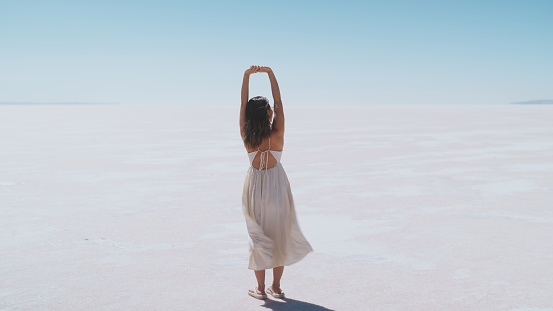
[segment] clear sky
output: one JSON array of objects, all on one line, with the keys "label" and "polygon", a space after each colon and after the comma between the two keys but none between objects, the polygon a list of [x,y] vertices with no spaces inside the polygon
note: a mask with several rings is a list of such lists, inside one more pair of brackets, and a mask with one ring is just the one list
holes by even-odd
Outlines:
[{"label": "clear sky", "polygon": [[[553,0],[408,1],[181,1],[155,0],[149,1],[73,1],[34,1],[2,0],[0,4],[0,101],[23,102],[92,102],[134,104],[238,104],[242,73],[251,63],[273,67],[281,86],[284,101],[295,104],[497,104],[536,99],[553,99]],[[270,95],[266,76],[257,75],[252,78],[251,95]]]}]

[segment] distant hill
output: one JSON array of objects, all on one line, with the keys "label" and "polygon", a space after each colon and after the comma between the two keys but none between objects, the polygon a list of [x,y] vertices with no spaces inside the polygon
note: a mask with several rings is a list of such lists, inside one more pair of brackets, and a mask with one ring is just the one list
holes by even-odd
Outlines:
[{"label": "distant hill", "polygon": [[542,100],[532,100],[528,101],[514,102],[511,104],[553,104],[553,99],[544,99]]}]

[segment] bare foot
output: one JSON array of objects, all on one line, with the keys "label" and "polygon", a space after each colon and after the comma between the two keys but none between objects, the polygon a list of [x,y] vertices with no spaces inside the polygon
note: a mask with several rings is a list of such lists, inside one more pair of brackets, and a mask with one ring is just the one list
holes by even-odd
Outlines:
[{"label": "bare foot", "polygon": [[267,290],[267,292],[275,298],[284,298],[284,294],[280,288],[275,286],[270,286]]},{"label": "bare foot", "polygon": [[266,299],[267,297],[267,296],[264,289],[261,290],[257,287],[253,288],[255,289],[249,289],[248,294],[253,297],[257,299]]},{"label": "bare foot", "polygon": [[273,285],[271,286],[270,287],[270,288],[273,292],[277,294],[281,294],[282,292],[281,288]]}]

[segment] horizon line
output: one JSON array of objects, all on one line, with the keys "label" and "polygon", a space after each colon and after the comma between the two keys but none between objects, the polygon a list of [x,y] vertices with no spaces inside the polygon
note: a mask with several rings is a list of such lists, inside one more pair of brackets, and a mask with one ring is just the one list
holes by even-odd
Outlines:
[{"label": "horizon line", "polygon": [[98,102],[26,102],[4,101],[0,101],[0,105],[116,105],[119,103],[114,103],[104,102],[106,103]]}]

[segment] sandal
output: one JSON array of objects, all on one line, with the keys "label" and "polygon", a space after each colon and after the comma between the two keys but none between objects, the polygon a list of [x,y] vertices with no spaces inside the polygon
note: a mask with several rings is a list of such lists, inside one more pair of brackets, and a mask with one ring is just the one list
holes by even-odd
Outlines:
[{"label": "sandal", "polygon": [[272,286],[270,286],[266,291],[275,298],[284,298],[285,295],[284,292],[280,291],[282,292],[279,294],[273,291]]},{"label": "sandal", "polygon": [[267,298],[267,296],[266,294],[262,294],[258,293],[258,289],[256,286],[252,292],[251,288],[248,292],[249,295],[257,299],[263,300]]}]

